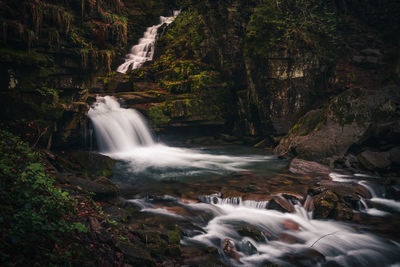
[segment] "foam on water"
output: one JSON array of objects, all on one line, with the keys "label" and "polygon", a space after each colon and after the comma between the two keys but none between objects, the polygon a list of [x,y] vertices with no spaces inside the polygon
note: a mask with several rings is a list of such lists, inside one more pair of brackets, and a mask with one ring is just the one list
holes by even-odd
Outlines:
[{"label": "foam on water", "polygon": [[[204,230],[202,231],[194,231],[191,236],[185,238],[181,241],[182,245],[200,245],[208,247],[214,247],[224,256],[223,247],[224,240],[229,239],[234,245],[240,258],[240,263],[230,258],[224,258],[233,266],[263,266],[270,261],[283,266],[295,266],[300,263],[293,259],[295,254],[304,266],[313,265],[321,266],[321,264],[331,261],[342,266],[388,266],[400,260],[399,247],[395,242],[387,241],[368,233],[358,231],[349,225],[339,222],[324,220],[314,220],[310,213],[306,212],[303,207],[296,205],[294,213],[284,213],[279,211],[266,209],[262,202],[247,203],[240,198],[221,198],[221,194],[216,194],[199,198],[203,202],[186,204],[181,202],[174,198],[168,197],[164,200],[189,210],[207,211],[213,215],[206,221],[186,215],[177,214],[153,204],[147,199],[134,200],[130,201],[142,208],[141,212],[148,212],[162,215],[181,220],[188,220]],[[259,232],[262,238],[257,240],[240,234],[240,229],[250,226]],[[287,228],[287,221],[299,226],[291,229]],[[288,235],[292,241],[284,240]],[[320,259],[322,254],[326,261]],[[317,252],[306,253],[313,250]]]},{"label": "foam on water", "polygon": [[197,149],[191,149],[172,147],[156,142],[150,129],[142,115],[135,110],[122,108],[116,99],[109,96],[98,97],[97,101],[89,111],[88,115],[93,123],[98,144],[102,153],[115,159],[122,160],[129,163],[131,167],[131,171],[137,173],[144,172],[147,168],[162,170],[186,170],[194,173],[204,171],[217,173],[231,171],[243,171],[251,163],[267,161],[275,158],[271,156],[234,156],[209,154]]},{"label": "foam on water", "polygon": [[[221,248],[223,240],[227,238],[233,241],[237,249],[245,246],[249,241],[255,250],[251,251],[239,250],[240,260],[244,266],[260,266],[268,260],[284,266],[294,264],[288,261],[288,255],[296,253],[312,248],[323,254],[328,262],[330,260],[344,266],[359,266],[388,265],[399,258],[398,247],[371,234],[357,232],[352,228],[339,222],[315,220],[311,219],[303,208],[296,206],[296,213],[283,213],[278,211],[255,208],[242,205],[216,204],[210,204],[215,207],[214,211],[215,217],[203,228],[205,232],[186,239],[186,243],[200,243],[206,246],[216,247],[222,253]],[[265,242],[258,242],[248,237],[244,237],[239,234],[236,226],[241,224],[254,226],[267,237]],[[288,230],[284,227],[284,223],[289,220],[299,224],[299,231]],[[291,244],[279,240],[283,233],[294,237],[295,242]],[[200,209],[204,208],[203,204],[189,204],[193,207],[200,205]],[[240,265],[232,260],[229,264]]]}]

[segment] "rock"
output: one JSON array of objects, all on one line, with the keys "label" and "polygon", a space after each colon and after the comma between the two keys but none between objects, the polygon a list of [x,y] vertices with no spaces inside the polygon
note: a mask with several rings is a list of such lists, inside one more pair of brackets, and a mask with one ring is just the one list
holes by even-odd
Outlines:
[{"label": "rock", "polygon": [[357,88],[352,88],[333,98],[325,109],[312,113],[308,112],[294,125],[287,135],[281,140],[279,145],[275,148],[274,152],[281,156],[290,155],[294,155],[307,160],[317,160],[320,162],[327,162],[329,158],[343,158],[345,155],[354,144],[359,144],[368,138],[369,130],[379,123],[386,122],[395,116],[397,107],[400,103],[400,89],[396,86],[389,86],[379,90],[364,90]]},{"label": "rock", "polygon": [[294,212],[295,210],[293,204],[291,203],[286,199],[281,196],[277,195],[276,195],[268,202],[267,207],[267,209],[272,209],[277,210],[283,212]]},{"label": "rock", "polygon": [[349,208],[346,204],[339,202],[336,207],[334,214],[334,218],[338,220],[345,220],[349,221],[353,219],[354,214],[351,208]]},{"label": "rock", "polygon": [[360,52],[365,55],[368,56],[374,56],[378,57],[382,55],[381,54],[380,50],[376,49],[367,48],[360,51]]},{"label": "rock", "polygon": [[126,241],[122,241],[118,243],[117,242],[117,247],[121,250],[127,259],[129,263],[134,265],[135,266],[153,266],[156,264],[155,263],[150,255],[150,253],[142,248],[139,244],[134,244],[130,242]]},{"label": "rock", "polygon": [[358,155],[358,158],[361,164],[366,168],[370,170],[383,169],[387,168],[391,164],[390,157],[390,153],[388,152],[374,152],[370,150],[366,150]]},{"label": "rock", "polygon": [[308,161],[296,158],[290,162],[289,169],[289,171],[296,174],[308,174],[312,173],[317,174],[328,174],[331,170],[328,166],[320,164],[316,162]]},{"label": "rock", "polygon": [[242,236],[246,236],[251,238],[255,240],[257,242],[261,242],[265,241],[264,234],[263,236],[262,232],[255,227],[251,225],[245,225],[247,226],[236,227],[237,232]]},{"label": "rock", "polygon": [[396,166],[400,166],[400,147],[398,146],[396,147],[395,147],[389,150],[389,157],[393,164],[398,165]]},{"label": "rock", "polygon": [[297,242],[297,238],[294,236],[287,233],[280,233],[279,236],[279,240],[286,243],[293,244]]},{"label": "rock", "polygon": [[98,153],[86,151],[72,151],[67,153],[67,156],[70,156],[71,160],[77,162],[81,166],[83,170],[87,170],[91,175],[111,176],[113,167],[115,163],[115,161],[109,157]]},{"label": "rock", "polygon": [[329,218],[333,216],[333,212],[335,209],[339,200],[338,196],[330,190],[326,190],[321,193],[315,196],[314,197],[314,204],[315,208],[314,213],[314,217],[318,219],[325,219]]},{"label": "rock", "polygon": [[229,240],[231,239],[225,238],[222,245],[223,252],[228,256],[235,259],[238,263],[242,263],[240,261],[240,256],[235,247],[233,241]]},{"label": "rock", "polygon": [[112,181],[105,177],[101,177],[93,181],[73,176],[69,177],[68,176],[68,181],[73,185],[78,186],[85,190],[89,192],[93,192],[95,194],[94,198],[100,200],[109,199],[117,197],[119,193],[119,189],[117,185],[112,182]]},{"label": "rock", "polygon": [[325,219],[348,220],[352,220],[354,216],[353,210],[335,193],[329,190],[325,190],[315,196],[314,197],[314,204],[315,208],[314,213],[314,217],[318,219]]},{"label": "rock", "polygon": [[313,197],[312,197],[308,195],[307,196],[307,197],[303,205],[304,209],[307,211],[314,211],[314,202]]},{"label": "rock", "polygon": [[295,231],[299,231],[300,229],[300,225],[297,223],[289,219],[283,221],[283,225],[285,229]]}]

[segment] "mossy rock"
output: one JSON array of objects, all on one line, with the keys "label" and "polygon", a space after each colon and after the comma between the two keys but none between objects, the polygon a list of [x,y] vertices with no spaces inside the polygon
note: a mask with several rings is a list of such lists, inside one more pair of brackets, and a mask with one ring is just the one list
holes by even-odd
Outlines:
[{"label": "mossy rock", "polygon": [[250,225],[248,225],[244,226],[236,227],[237,231],[240,235],[249,237],[253,239],[257,242],[264,242],[265,240],[265,238],[260,230],[255,227]]},{"label": "mossy rock", "polygon": [[181,237],[181,235],[180,230],[170,230],[167,232],[168,238],[168,242],[171,244],[176,244],[176,245],[180,243]]},{"label": "mossy rock", "polygon": [[71,160],[79,164],[82,168],[81,170],[87,171],[91,175],[97,176],[99,175],[109,177],[112,175],[112,170],[114,166],[115,162],[114,160],[107,156],[102,155],[97,153],[85,151],[72,151],[67,154],[71,157]]},{"label": "mossy rock", "polygon": [[135,266],[154,266],[155,262],[154,261],[150,255],[149,251],[145,250],[140,244],[132,243],[128,241],[120,241],[117,245],[117,246],[122,252],[128,261],[128,263],[132,264]]},{"label": "mossy rock", "polygon": [[339,199],[337,195],[331,191],[329,190],[325,190],[319,194],[314,197],[314,208],[315,206],[314,214],[315,218],[322,219],[326,219],[333,216],[333,212],[335,209],[338,203]]}]

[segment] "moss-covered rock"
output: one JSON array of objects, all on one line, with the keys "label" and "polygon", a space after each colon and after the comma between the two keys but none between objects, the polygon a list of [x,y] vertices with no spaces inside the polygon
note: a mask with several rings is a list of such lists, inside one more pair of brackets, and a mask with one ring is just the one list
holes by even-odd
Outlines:
[{"label": "moss-covered rock", "polygon": [[395,115],[397,103],[400,103],[399,93],[398,87],[390,87],[385,88],[380,91],[362,91],[356,88],[345,92],[332,99],[326,109],[326,111],[320,110],[310,112],[300,119],[296,125],[291,130],[287,136],[281,140],[280,144],[276,147],[275,152],[281,155],[288,155],[293,154],[305,159],[329,162],[328,158],[335,158],[344,156],[353,144],[359,143],[365,138],[368,133],[368,129],[379,122],[390,120]]},{"label": "moss-covered rock", "polygon": [[108,177],[112,175],[112,171],[115,161],[109,157],[94,152],[82,151],[72,151],[67,153],[72,161],[79,164],[83,170],[88,171],[89,175],[96,176],[108,176]]}]

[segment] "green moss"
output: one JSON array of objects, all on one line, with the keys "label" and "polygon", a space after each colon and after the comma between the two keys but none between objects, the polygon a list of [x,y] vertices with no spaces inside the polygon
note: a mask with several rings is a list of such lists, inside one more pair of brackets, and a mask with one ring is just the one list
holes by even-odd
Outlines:
[{"label": "green moss", "polygon": [[166,126],[171,120],[170,116],[166,115],[164,106],[152,106],[147,113],[153,127],[157,128],[162,126]]},{"label": "green moss", "polygon": [[178,230],[171,230],[167,232],[168,238],[170,244],[179,244],[181,239],[180,231]]},{"label": "green moss", "polygon": [[309,112],[299,119],[297,123],[291,128],[287,136],[291,135],[295,135],[304,136],[310,134],[311,132],[320,130],[326,123],[327,115],[327,109],[321,109],[317,110],[313,110]]}]

